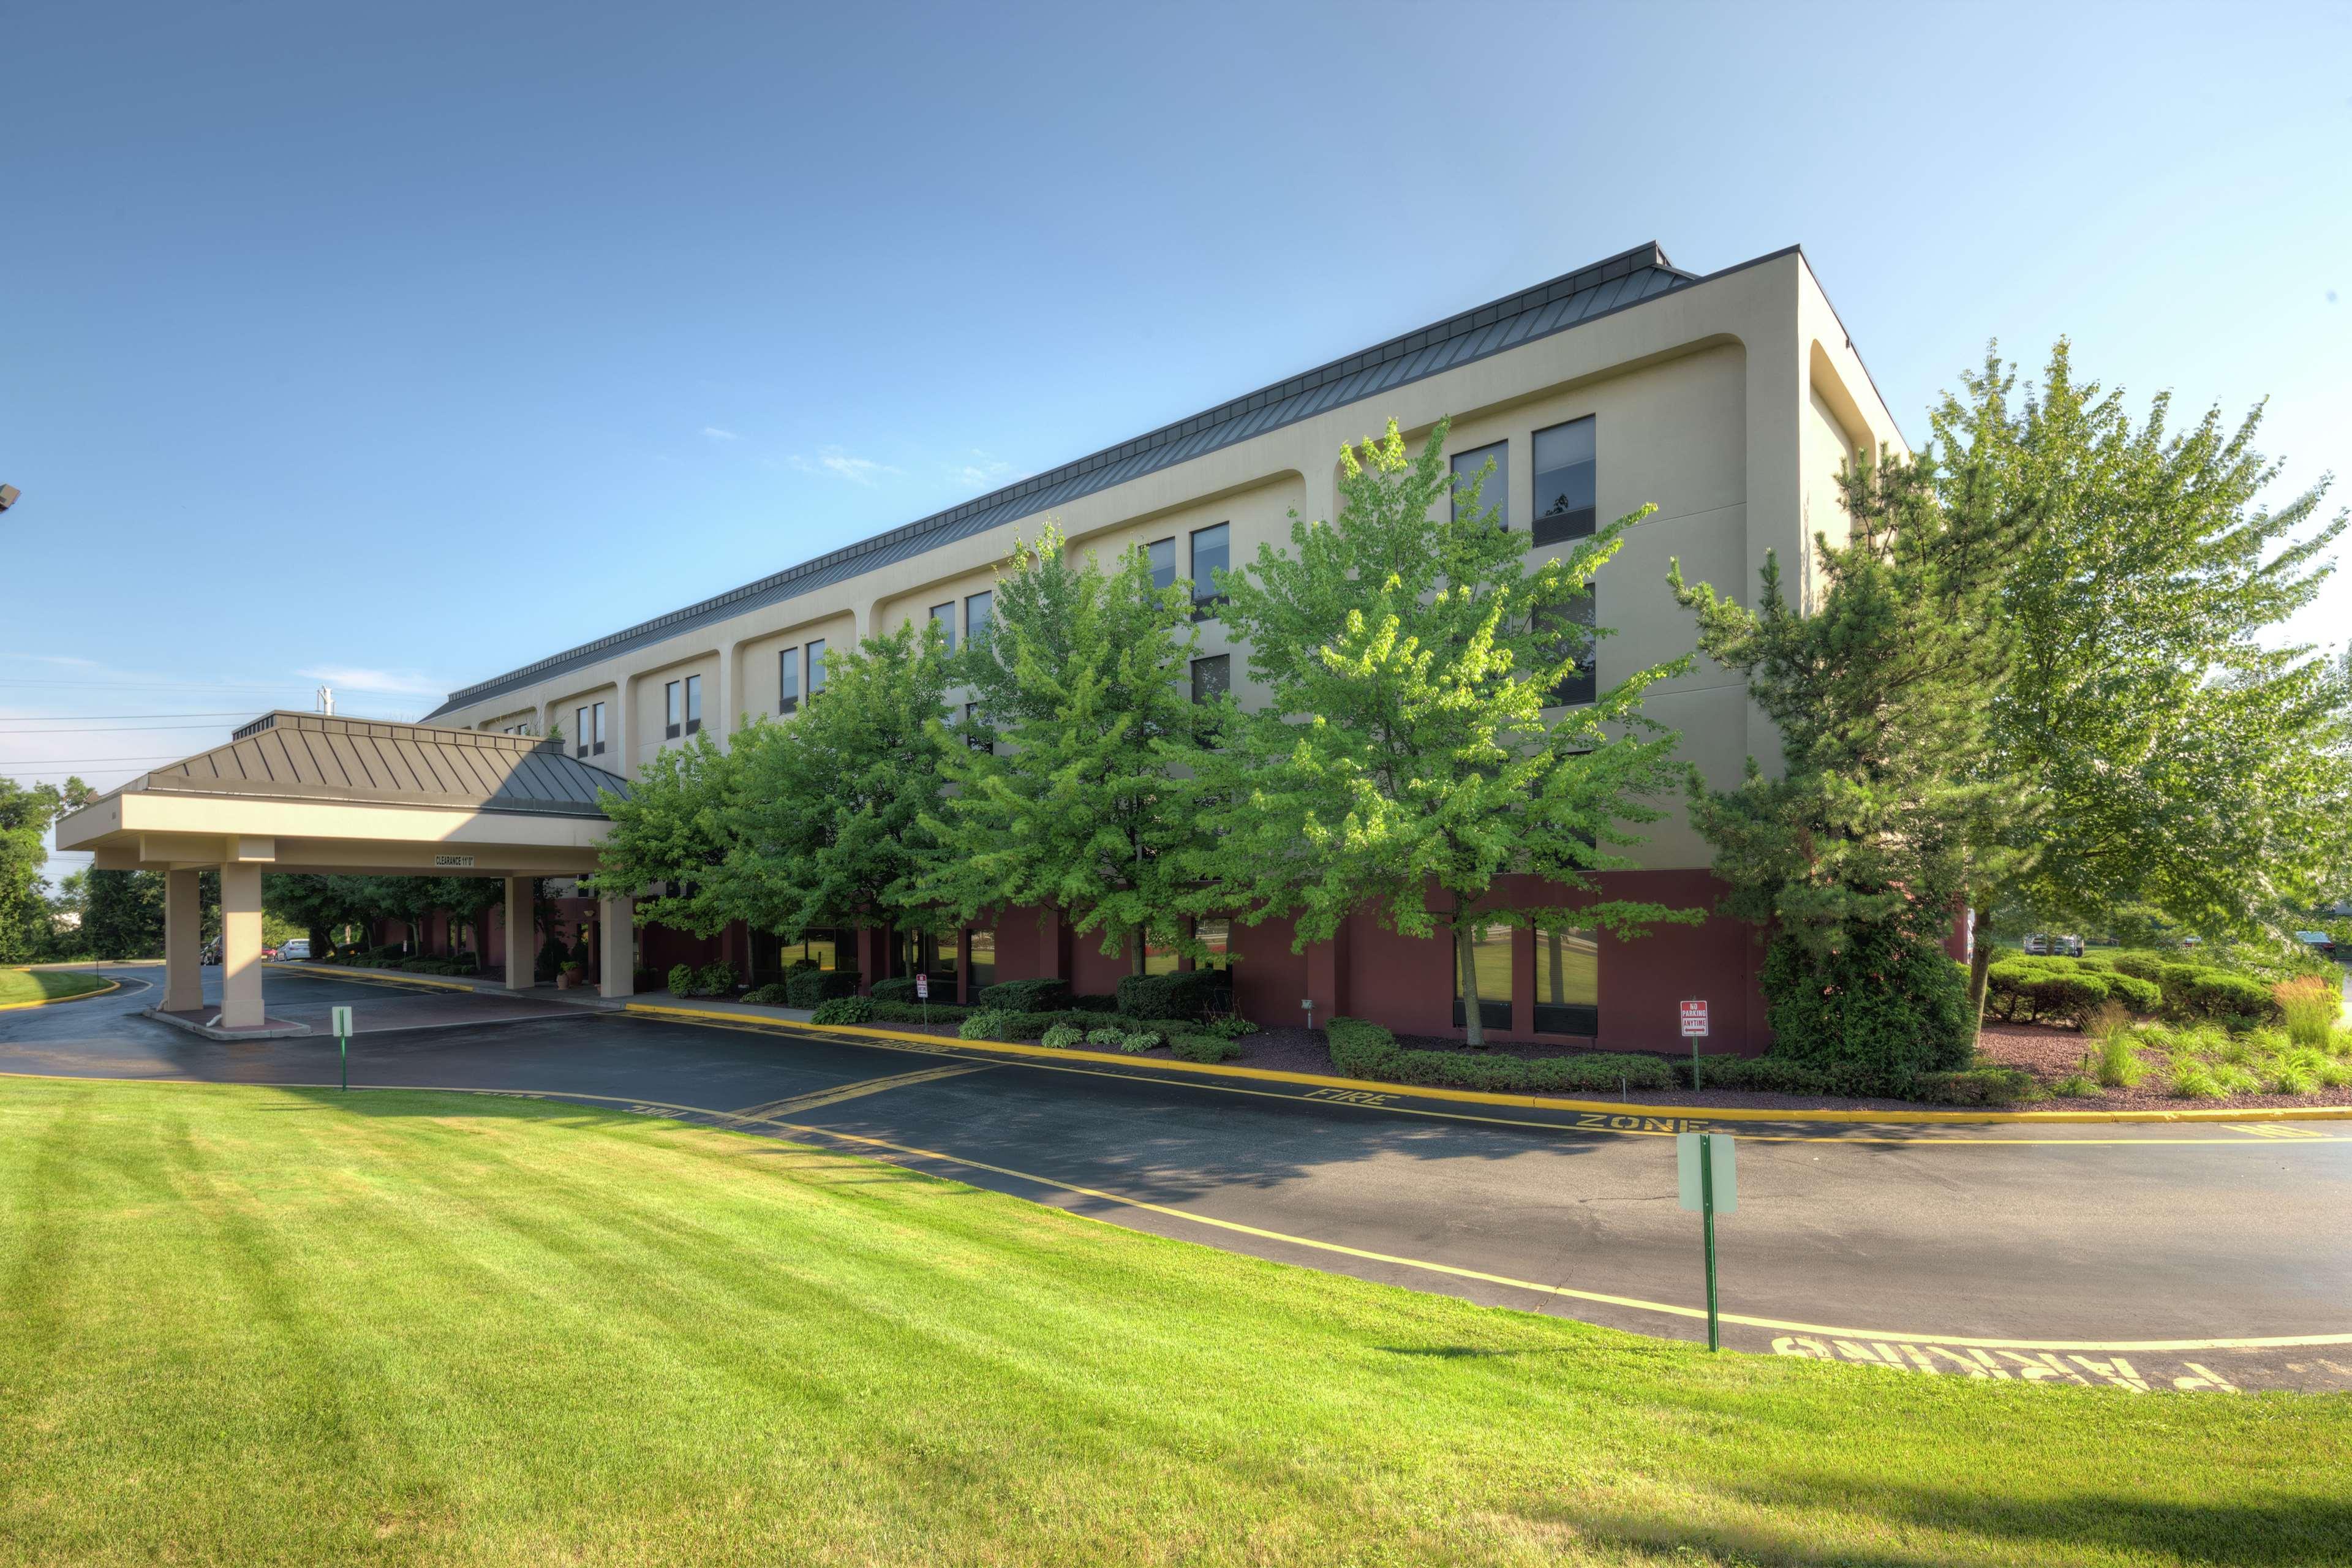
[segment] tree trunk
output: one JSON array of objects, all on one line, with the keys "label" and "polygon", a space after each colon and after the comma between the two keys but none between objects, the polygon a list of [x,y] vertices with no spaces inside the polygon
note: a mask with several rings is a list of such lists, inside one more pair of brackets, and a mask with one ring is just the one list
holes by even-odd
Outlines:
[{"label": "tree trunk", "polygon": [[1990,958],[1990,944],[1985,940],[1990,917],[1990,909],[1979,909],[1974,911],[1975,919],[1971,941],[1971,953],[1968,997],[1973,1034],[1980,1034],[1988,992]]},{"label": "tree trunk", "polygon": [[1131,944],[1131,973],[1138,977],[1147,973],[1147,957],[1148,937],[1145,931],[1139,930],[1134,933]]},{"label": "tree trunk", "polygon": [[1473,943],[1474,928],[1468,919],[1457,910],[1454,923],[1455,950],[1465,1031],[1465,1045],[1471,1048],[1483,1048],[1486,1045]]}]

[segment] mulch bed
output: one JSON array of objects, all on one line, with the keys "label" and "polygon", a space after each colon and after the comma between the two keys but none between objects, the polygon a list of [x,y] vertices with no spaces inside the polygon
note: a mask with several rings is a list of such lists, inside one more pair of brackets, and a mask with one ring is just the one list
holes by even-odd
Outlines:
[{"label": "mulch bed", "polygon": [[[2142,1053],[2149,1068],[2140,1084],[2131,1089],[2104,1089],[2092,1097],[2054,1097],[2033,1104],[2034,1110],[2232,1110],[2352,1105],[2352,1088],[2316,1090],[2305,1095],[2245,1094],[2210,1100],[2188,1100],[2170,1094],[2161,1051]],[[2079,1069],[2091,1044],[2076,1030],[1987,1021],[1979,1033],[1979,1050],[1989,1060],[2025,1069],[2046,1088]]]},{"label": "mulch bed", "polygon": [[[2352,1105],[2352,1089],[2320,1089],[2304,1097],[2252,1094],[2213,1100],[2185,1100],[2171,1095],[2165,1086],[2168,1079],[2158,1060],[2137,1088],[2104,1089],[2096,1095],[2078,1098],[2049,1097],[2023,1108],[2039,1110],[2222,1110]],[[2083,1036],[2072,1030],[1987,1021],[1979,1037],[1979,1049],[1989,1061],[2024,1068],[2046,1088],[2078,1069],[2088,1045]],[[1957,1109],[1919,1101],[1738,1091],[1637,1089],[1631,1101],[1645,1105],[1780,1110],[1815,1109],[1872,1110]],[[1241,1039],[1236,1066],[1337,1077],[1323,1032],[1290,1027],[1267,1029]],[[1480,1054],[1536,1059],[1588,1053],[1544,1044],[1496,1043]],[[1398,1036],[1398,1045],[1406,1049],[1462,1050],[1461,1041],[1444,1037]],[[893,1024],[890,1027],[947,1038],[957,1037],[954,1024]],[[1618,1098],[1603,1092],[1586,1091],[1552,1097],[1599,1101]],[[1138,1061],[1173,1060],[1165,1047],[1137,1054]]]}]

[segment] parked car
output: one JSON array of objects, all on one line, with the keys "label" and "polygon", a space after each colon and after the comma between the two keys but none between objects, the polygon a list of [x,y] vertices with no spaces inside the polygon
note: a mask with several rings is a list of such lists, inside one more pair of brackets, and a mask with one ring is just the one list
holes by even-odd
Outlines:
[{"label": "parked car", "polygon": [[221,939],[215,937],[203,947],[200,953],[200,963],[205,965],[216,965],[222,963],[222,945]]},{"label": "parked car", "polygon": [[2338,957],[2338,949],[2336,941],[2329,933],[2320,931],[2299,931],[2295,933],[2298,940],[2322,956],[2332,959]]},{"label": "parked car", "polygon": [[310,941],[306,938],[289,939],[278,950],[276,957],[282,962],[309,961],[311,956]]},{"label": "parked car", "polygon": [[2023,950],[2030,956],[2066,956],[2078,958],[2084,955],[2084,944],[2080,935],[2065,934],[2032,933],[2024,938]]}]

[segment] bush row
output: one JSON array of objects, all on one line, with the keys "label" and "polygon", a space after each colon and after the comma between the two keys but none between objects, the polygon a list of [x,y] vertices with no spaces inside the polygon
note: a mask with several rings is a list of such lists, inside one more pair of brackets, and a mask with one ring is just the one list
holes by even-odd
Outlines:
[{"label": "bush row", "polygon": [[668,971],[666,980],[667,988],[672,994],[682,997],[723,995],[732,991],[736,984],[736,976],[731,965],[722,961],[701,966],[698,968],[681,963],[674,966]]},{"label": "bush row", "polygon": [[1400,1083],[1465,1088],[1501,1092],[1601,1091],[1633,1088],[1659,1089],[1675,1087],[1675,1073],[1665,1058],[1651,1055],[1599,1053],[1529,1060],[1508,1056],[1477,1056],[1461,1052],[1402,1049],[1388,1028],[1362,1020],[1342,1017],[1332,1019],[1325,1033],[1334,1065],[1342,1075]]},{"label": "bush row", "polygon": [[[1326,1032],[1334,1066],[1342,1076],[1390,1082],[1510,1091],[1611,1091],[1624,1088],[1655,1089],[1692,1087],[1692,1063],[1649,1055],[1598,1053],[1534,1060],[1401,1048],[1386,1027],[1362,1020],[1342,1017],[1332,1020]],[[1755,1058],[1723,1056],[1700,1058],[1699,1088],[1861,1098],[1901,1098],[1965,1105],[2004,1105],[2032,1098],[2035,1090],[2032,1076],[2020,1068],[1985,1066],[1919,1074],[1900,1082],[1860,1064],[1812,1064],[1767,1057]]]},{"label": "bush row", "polygon": [[2113,1003],[2137,1014],[2154,1013],[2163,1003],[2163,992],[2156,982],[2062,957],[2027,957],[1994,963],[1988,971],[1987,1012],[2002,1021],[2053,1024],[2080,1029],[2102,1008]]}]

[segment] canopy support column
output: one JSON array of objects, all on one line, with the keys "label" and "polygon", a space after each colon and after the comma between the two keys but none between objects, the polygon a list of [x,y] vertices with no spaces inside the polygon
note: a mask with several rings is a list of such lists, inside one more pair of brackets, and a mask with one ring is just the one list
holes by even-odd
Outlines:
[{"label": "canopy support column", "polygon": [[504,937],[506,958],[506,987],[511,991],[534,987],[538,948],[532,878],[509,877],[505,879]]},{"label": "canopy support column", "polygon": [[166,870],[165,928],[165,983],[162,1008],[173,1012],[195,1012],[203,1007],[200,868]]},{"label": "canopy support column", "polygon": [[608,998],[622,998],[634,994],[635,963],[634,898],[605,898],[599,901],[598,925],[599,934],[600,995]]},{"label": "canopy support column", "polygon": [[266,1024],[262,961],[261,864],[255,862],[227,862],[220,867],[223,963],[221,1026],[231,1029],[258,1029]]}]

